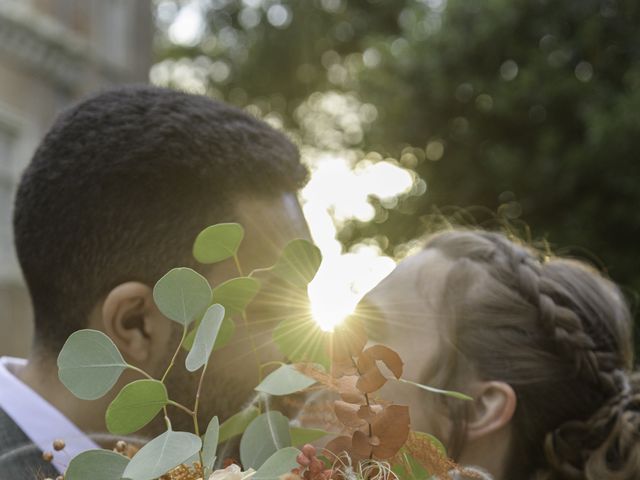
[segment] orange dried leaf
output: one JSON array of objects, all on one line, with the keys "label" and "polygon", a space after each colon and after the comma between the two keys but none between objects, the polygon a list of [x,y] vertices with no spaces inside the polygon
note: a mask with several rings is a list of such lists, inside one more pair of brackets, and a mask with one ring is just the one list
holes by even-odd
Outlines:
[{"label": "orange dried leaf", "polygon": [[333,377],[338,378],[348,375],[353,375],[357,374],[357,369],[353,362],[353,359],[350,357],[342,357],[342,358],[334,356],[331,367],[331,373]]},{"label": "orange dried leaf", "polygon": [[353,428],[359,428],[366,425],[366,421],[359,417],[358,413],[360,408],[360,405],[349,403],[340,400],[334,401],[335,415],[345,426]]},{"label": "orange dried leaf", "polygon": [[382,413],[375,418],[372,424],[372,434],[379,437],[381,442],[379,446],[373,449],[374,456],[379,459],[387,459],[393,457],[402,447],[406,442],[409,436],[410,426],[409,408],[406,406],[392,405],[385,408]]},{"label": "orange dried leaf", "polygon": [[339,436],[327,443],[325,450],[332,453],[336,458],[344,453],[350,454],[352,447],[352,441],[351,437],[347,436]]},{"label": "orange dried leaf", "polygon": [[364,393],[371,393],[380,389],[387,381],[387,380],[378,367],[374,358],[364,351],[358,358],[358,369],[360,373],[360,377],[356,384],[357,389]]},{"label": "orange dried leaf", "polygon": [[378,414],[383,411],[383,407],[380,405],[370,405],[372,406],[365,405],[361,405],[358,410],[357,416],[368,423],[371,423],[372,419]]},{"label": "orange dried leaf", "polygon": [[404,363],[398,353],[388,347],[378,344],[368,348],[362,353],[367,355],[376,361],[382,361],[398,380],[402,376]]},{"label": "orange dried leaf", "polygon": [[344,401],[357,404],[364,404],[365,400],[364,396],[356,386],[359,379],[357,376],[345,376],[334,381],[336,390]]},{"label": "orange dried leaf", "polygon": [[334,386],[333,377],[322,370],[315,364],[311,363],[297,363],[292,366],[301,373],[308,376],[323,385],[330,388]]},{"label": "orange dried leaf", "polygon": [[370,457],[374,448],[370,443],[370,439],[368,435],[359,430],[353,433],[352,440],[352,444],[351,453],[363,458],[367,458]]}]

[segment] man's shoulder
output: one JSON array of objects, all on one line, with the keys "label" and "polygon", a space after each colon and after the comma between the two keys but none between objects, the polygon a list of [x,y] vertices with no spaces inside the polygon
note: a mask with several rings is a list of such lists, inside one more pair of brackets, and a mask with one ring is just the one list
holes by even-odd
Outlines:
[{"label": "man's shoulder", "polygon": [[6,412],[0,408],[0,479],[25,480],[31,480],[49,477],[55,478],[58,474],[51,464],[46,462],[42,458],[42,453],[37,446],[33,444],[27,436]]}]

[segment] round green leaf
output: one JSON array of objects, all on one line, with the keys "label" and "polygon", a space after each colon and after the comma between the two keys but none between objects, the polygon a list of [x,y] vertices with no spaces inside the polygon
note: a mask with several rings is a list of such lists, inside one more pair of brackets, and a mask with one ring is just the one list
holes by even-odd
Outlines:
[{"label": "round green leaf", "polygon": [[210,471],[212,469],[216,459],[216,454],[219,436],[219,422],[217,416],[211,419],[204,436],[202,454],[204,465],[204,467]]},{"label": "round green leaf", "polygon": [[288,319],[281,322],[276,326],[272,334],[274,342],[282,353],[292,362],[312,362],[320,364],[328,368],[330,362],[327,352],[327,342],[330,334],[321,330],[317,323],[310,319],[297,319]]},{"label": "round green leaf", "polygon": [[176,432],[169,430],[152,440],[136,453],[127,466],[122,477],[131,480],[152,480],[156,479],[197,454],[202,445],[201,439],[196,435],[186,432]]},{"label": "round green leaf", "polygon": [[206,264],[216,263],[236,255],[240,245],[244,236],[244,230],[242,226],[236,223],[223,223],[208,227],[201,232],[197,237],[194,243],[193,252],[194,257],[198,262]]},{"label": "round green leaf", "polygon": [[251,480],[277,480],[283,475],[291,472],[292,469],[299,467],[299,465],[296,459],[301,452],[297,449],[292,447],[287,447],[277,451],[267,459],[257,471]]},{"label": "round green leaf", "polygon": [[183,325],[187,326],[202,314],[211,303],[212,292],[208,282],[203,276],[191,269],[182,267],[173,269],[163,276],[156,284],[153,291],[154,300],[160,311],[167,317]]},{"label": "round green leaf", "polygon": [[322,259],[321,251],[309,241],[302,239],[297,239],[288,243],[285,247],[278,261],[271,269],[273,274],[295,286],[300,287],[306,287],[315,276],[320,266]]},{"label": "round green leaf", "polygon": [[316,383],[315,380],[301,373],[291,365],[283,365],[266,377],[254,390],[262,392],[272,395],[277,396],[287,395],[301,391]]},{"label": "round green leaf", "polygon": [[65,480],[120,480],[130,460],[122,455],[108,450],[98,449],[83,452],[74,457],[69,464],[64,475]]},{"label": "round green leaf", "polygon": [[150,422],[168,402],[168,395],[165,385],[157,380],[143,379],[132,382],[126,385],[108,407],[105,418],[108,430],[115,435],[127,435],[140,429]]},{"label": "round green leaf", "polygon": [[228,280],[214,288],[213,293],[213,301],[224,306],[226,311],[231,315],[234,315],[242,313],[258,292],[261,285],[257,279],[248,277],[239,277]]},{"label": "round green leaf", "polygon": [[312,443],[326,436],[331,434],[323,430],[317,429],[302,428],[296,427],[291,427],[290,430],[291,437],[291,441],[293,446],[302,446],[308,443]]},{"label": "round green leaf", "polygon": [[225,308],[218,304],[213,304],[206,312],[197,330],[192,348],[186,358],[185,365],[188,371],[193,372],[197,370],[207,363],[211,354],[223,321],[225,314]]},{"label": "round green leaf", "polygon": [[81,399],[88,400],[93,400],[101,397],[110,390],[128,365],[111,339],[100,331],[86,329],[74,332],[66,341],[57,359],[59,379],[74,395]]},{"label": "round green leaf", "polygon": [[247,428],[240,442],[240,456],[242,464],[245,468],[250,468],[259,469],[271,455],[283,448],[291,446],[291,442],[288,419],[278,411],[270,411],[255,418]]},{"label": "round green leaf", "polygon": [[252,406],[246,409],[245,409],[230,417],[220,426],[219,433],[218,444],[222,443],[238,435],[242,434],[253,420],[259,415],[259,411],[257,407]]}]

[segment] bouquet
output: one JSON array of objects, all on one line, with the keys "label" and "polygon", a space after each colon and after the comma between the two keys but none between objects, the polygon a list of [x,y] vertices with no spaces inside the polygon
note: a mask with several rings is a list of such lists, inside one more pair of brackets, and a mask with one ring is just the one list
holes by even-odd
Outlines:
[{"label": "bouquet", "polygon": [[[240,275],[212,288],[204,277],[191,268],[173,268],[157,282],[153,291],[154,300],[161,313],[181,326],[182,338],[163,376],[158,379],[126,361],[108,336],[96,330],[80,330],[70,335],[58,357],[59,378],[75,396],[88,400],[100,398],[112,389],[126,369],[137,371],[141,377],[123,387],[106,410],[106,426],[112,434],[124,438],[141,429],[159,415],[163,415],[166,431],[136,450],[120,440],[113,450],[99,449],[83,452],[71,460],[64,475],[64,480],[246,480],[362,480],[447,478],[457,467],[447,456],[443,445],[429,433],[411,431],[409,407],[386,402],[375,394],[389,381],[401,381],[439,395],[448,395],[464,401],[471,399],[461,393],[440,390],[403,379],[403,362],[397,352],[381,344],[369,344],[364,321],[354,317],[330,332],[323,332],[310,317],[283,320],[273,331],[273,340],[288,361],[260,365],[257,401],[220,423],[217,417],[211,418],[205,430],[201,431],[197,422],[201,389],[211,353],[231,340],[238,317],[247,323],[246,309],[262,286],[255,271],[243,276],[238,251],[245,233],[242,226],[233,222],[211,226],[202,231],[195,240],[193,254],[198,263],[211,264],[233,258]],[[269,397],[299,394],[321,389],[333,396],[333,412],[340,425],[336,432],[292,426],[290,420],[280,412],[269,408]],[[275,265],[264,269],[287,283],[291,289],[304,294],[321,263],[321,252],[308,241],[299,239],[291,242],[285,247]],[[173,368],[184,368],[201,378],[191,406],[180,404],[170,398],[164,380]],[[193,418],[193,431],[174,431],[167,408],[170,404]],[[217,458],[219,445],[240,436],[239,459]],[[184,365],[175,365],[181,348],[188,351]],[[322,449],[315,446],[325,437],[329,440]]]}]

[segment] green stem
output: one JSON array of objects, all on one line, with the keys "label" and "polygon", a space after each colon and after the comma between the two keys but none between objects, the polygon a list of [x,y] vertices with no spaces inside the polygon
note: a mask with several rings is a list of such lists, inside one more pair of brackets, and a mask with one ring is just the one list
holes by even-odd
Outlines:
[{"label": "green stem", "polygon": [[[199,402],[203,384],[206,370],[209,362],[206,362],[203,367],[201,375],[199,381],[196,393],[194,408],[192,414],[194,425],[195,434],[200,438],[200,433],[198,421],[198,416]],[[202,448],[198,453],[203,477],[204,475],[204,463],[202,455]]]},{"label": "green stem", "polygon": [[183,331],[181,339],[177,347],[167,368],[160,381],[163,383],[171,370],[175,363],[175,361],[182,345],[187,334],[187,329],[186,325],[184,326],[183,327]]},{"label": "green stem", "polygon": [[182,410],[188,414],[188,415],[193,416],[193,414],[194,412],[185,406],[179,403],[169,399],[168,404],[176,407]]},{"label": "green stem", "polygon": [[234,255],[234,261],[239,274],[242,278],[244,276],[239,260],[238,256],[236,255]]},{"label": "green stem", "polygon": [[259,358],[255,341],[251,333],[249,324],[247,316],[245,311],[243,310],[242,315],[243,322],[247,331],[247,334],[249,338],[257,367],[258,377],[258,383],[262,382],[262,373],[261,364]]},{"label": "green stem", "polygon": [[[257,367],[258,377],[258,384],[262,379],[262,375],[261,366],[254,338],[253,337],[249,328],[249,323],[245,311],[243,311],[242,316],[243,322],[247,331],[247,334],[250,340],[252,349],[256,363]],[[238,274],[242,277],[244,276],[242,268],[237,255],[234,255],[233,257]]]},{"label": "green stem", "polygon": [[267,267],[263,268],[257,268],[253,270],[249,273],[248,277],[252,277],[256,274],[258,273],[271,271],[273,267]]},{"label": "green stem", "polygon": [[270,366],[275,365],[281,366],[286,365],[286,363],[281,361],[270,361],[260,365],[260,372],[262,377],[262,373],[265,368]]},{"label": "green stem", "polygon": [[143,370],[135,366],[128,364],[127,363],[127,368],[128,368],[137,372],[141,374],[147,378],[153,380],[155,380],[152,376]]}]

